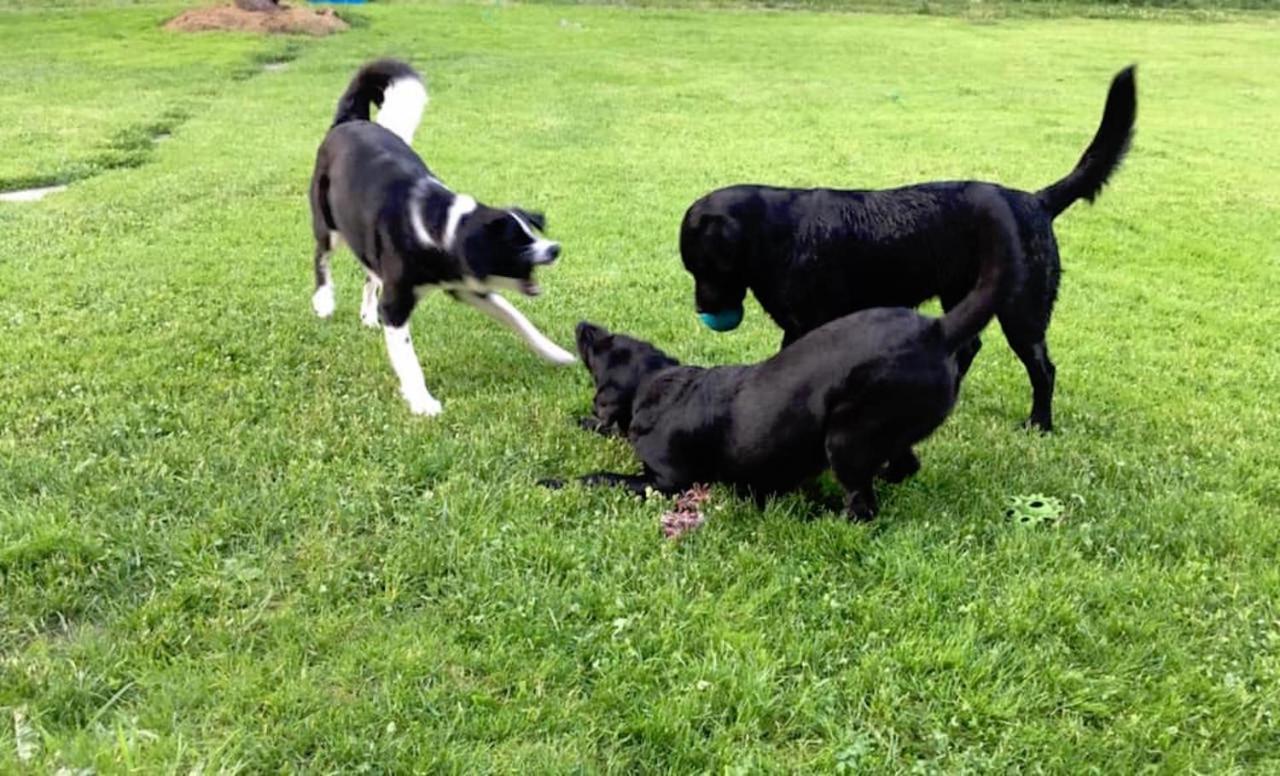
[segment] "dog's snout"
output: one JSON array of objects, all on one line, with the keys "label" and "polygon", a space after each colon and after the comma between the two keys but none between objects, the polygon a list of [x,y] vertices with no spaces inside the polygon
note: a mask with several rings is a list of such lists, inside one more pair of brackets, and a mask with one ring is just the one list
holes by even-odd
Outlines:
[{"label": "dog's snout", "polygon": [[584,320],[578,323],[575,329],[575,339],[579,346],[589,346],[595,343],[598,337],[604,334],[604,330],[588,321]]},{"label": "dog's snout", "polygon": [[547,265],[553,263],[558,257],[561,251],[561,247],[559,243],[547,240],[539,240],[528,248],[526,255],[531,262],[535,265]]}]

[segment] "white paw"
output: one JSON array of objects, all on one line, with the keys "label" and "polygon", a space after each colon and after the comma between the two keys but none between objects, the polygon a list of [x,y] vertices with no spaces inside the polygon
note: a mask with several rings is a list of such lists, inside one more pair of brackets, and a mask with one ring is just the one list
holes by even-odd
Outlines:
[{"label": "white paw", "polygon": [[577,359],[573,354],[553,344],[551,344],[540,351],[540,355],[546,360],[554,364],[561,365],[568,365],[576,363]]},{"label": "white paw", "polygon": [[312,305],[316,315],[322,318],[328,318],[333,315],[335,307],[335,300],[333,286],[329,285],[325,285],[318,288],[313,295],[312,300]]},{"label": "white paw", "polygon": [[378,328],[380,324],[378,313],[376,307],[361,310],[360,318],[363,325],[370,328]]},{"label": "white paw", "polygon": [[438,415],[444,410],[441,403],[430,394],[416,396],[406,395],[405,398],[409,405],[409,409],[412,414],[433,417]]}]

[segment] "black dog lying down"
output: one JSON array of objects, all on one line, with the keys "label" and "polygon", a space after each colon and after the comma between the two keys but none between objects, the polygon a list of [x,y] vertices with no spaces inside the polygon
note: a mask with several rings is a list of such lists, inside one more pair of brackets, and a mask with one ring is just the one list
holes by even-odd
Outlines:
[{"label": "black dog lying down", "polygon": [[641,494],[649,487],[669,494],[701,482],[726,482],[761,496],[792,489],[830,466],[845,492],[849,518],[872,518],[877,508],[871,479],[878,473],[897,482],[920,468],[911,446],[928,436],[944,421],[955,403],[957,386],[956,350],[978,334],[992,317],[998,300],[1022,261],[1018,222],[1000,191],[989,184],[971,184],[958,193],[957,206],[967,215],[955,238],[982,258],[977,281],[970,293],[941,318],[925,317],[908,308],[878,308],[855,313],[814,330],[768,360],[757,365],[708,368],[683,366],[650,344],[583,322],[577,328],[577,348],[595,383],[594,413],[598,430],[625,433],[645,467],[641,476],[600,472],[581,478],[585,483],[624,485]]},{"label": "black dog lying down", "polygon": [[[692,203],[683,220],[679,244],[685,268],[695,277],[695,306],[709,326],[721,331],[734,328],[741,319],[742,301],[748,288],[784,333],[784,348],[820,325],[857,310],[881,306],[915,306],[936,296],[946,311],[958,304],[971,289],[978,271],[978,257],[959,239],[968,215],[958,200],[970,182],[937,182],[879,191],[780,188],[747,184],[717,190]],[[1059,283],[1060,263],[1052,221],[1078,199],[1094,200],[1122,159],[1129,145],[1137,108],[1133,67],[1117,73],[1111,85],[1100,127],[1075,168],[1064,178],[1036,193],[996,187],[1015,215],[1025,266],[996,311],[1008,342],[1026,368],[1033,390],[1033,404],[1027,425],[1050,431],[1055,373],[1045,338]],[[958,354],[960,374],[964,373],[981,345],[977,339]]]}]

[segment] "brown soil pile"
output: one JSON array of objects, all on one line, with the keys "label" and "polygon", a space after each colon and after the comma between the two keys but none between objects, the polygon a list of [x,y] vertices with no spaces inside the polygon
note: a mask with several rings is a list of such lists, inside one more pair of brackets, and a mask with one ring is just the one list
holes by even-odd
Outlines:
[{"label": "brown soil pile", "polygon": [[302,34],[321,36],[348,29],[349,25],[328,8],[318,10],[282,5],[276,11],[252,12],[229,5],[189,10],[172,19],[164,25],[167,30],[183,31],[232,30],[265,33],[292,34]]}]

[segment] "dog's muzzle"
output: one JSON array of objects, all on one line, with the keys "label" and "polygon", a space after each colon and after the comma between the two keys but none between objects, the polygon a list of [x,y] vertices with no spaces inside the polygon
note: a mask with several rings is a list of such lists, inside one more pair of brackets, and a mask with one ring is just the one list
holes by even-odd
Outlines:
[{"label": "dog's muzzle", "polygon": [[704,325],[717,332],[725,332],[733,330],[739,326],[743,318],[744,312],[742,307],[716,312],[701,312],[697,315]]},{"label": "dog's muzzle", "polygon": [[532,263],[536,265],[547,265],[551,264],[559,257],[561,249],[560,243],[548,241],[544,244],[536,245],[532,253]]}]

